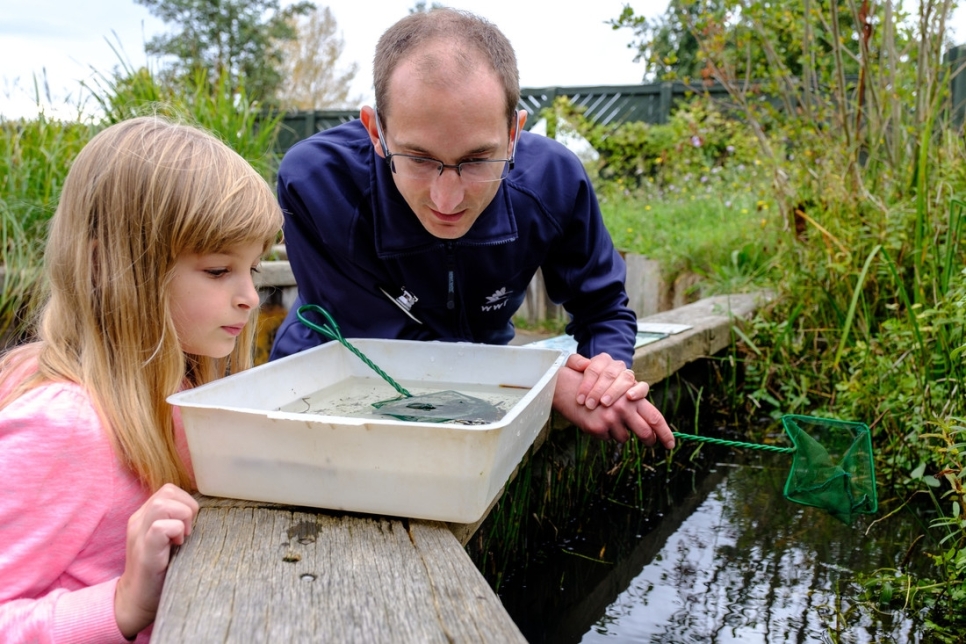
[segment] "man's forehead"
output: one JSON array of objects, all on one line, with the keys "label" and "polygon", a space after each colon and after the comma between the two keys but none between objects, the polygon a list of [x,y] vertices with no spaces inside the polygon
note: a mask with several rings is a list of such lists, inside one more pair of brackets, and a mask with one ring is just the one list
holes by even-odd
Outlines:
[{"label": "man's forehead", "polygon": [[383,127],[387,132],[391,130],[398,135],[401,129],[428,127],[439,127],[454,120],[475,122],[476,126],[486,129],[494,128],[501,131],[506,128],[506,104],[505,93],[496,75],[476,72],[450,75],[434,74],[428,78],[414,68],[399,69],[389,86],[387,110],[380,112]]}]

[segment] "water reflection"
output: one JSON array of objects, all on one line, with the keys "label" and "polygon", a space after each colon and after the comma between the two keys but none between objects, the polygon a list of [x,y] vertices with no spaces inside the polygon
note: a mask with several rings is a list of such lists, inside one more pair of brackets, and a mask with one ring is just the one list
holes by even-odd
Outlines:
[{"label": "water reflection", "polygon": [[530,642],[911,642],[923,641],[918,615],[874,610],[856,601],[855,572],[898,567],[917,531],[905,517],[894,517],[869,527],[875,517],[861,517],[850,527],[817,510],[785,501],[781,491],[789,468],[787,454],[753,454],[736,463],[719,463],[684,496],[670,501],[658,522],[641,519],[643,513],[612,503],[595,521],[596,528],[584,527],[531,562],[523,578],[501,592],[506,606]]},{"label": "water reflection", "polygon": [[895,565],[896,548],[864,535],[864,524],[848,527],[815,510],[786,502],[780,494],[787,467],[775,457],[733,468],[667,541],[651,562],[646,565],[581,640],[585,642],[619,641],[626,642],[836,642],[918,641],[915,622],[909,616],[875,613],[844,598],[842,592],[853,571]]}]

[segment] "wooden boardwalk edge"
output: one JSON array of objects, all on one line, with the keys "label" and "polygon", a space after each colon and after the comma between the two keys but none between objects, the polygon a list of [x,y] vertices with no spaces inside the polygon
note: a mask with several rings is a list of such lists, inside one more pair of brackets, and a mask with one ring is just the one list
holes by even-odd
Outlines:
[{"label": "wooden boardwalk edge", "polygon": [[338,515],[241,501],[233,502],[202,497],[203,506],[191,537],[172,560],[152,637],[152,644],[204,642],[525,642],[521,633],[452,533],[442,523],[355,515]]}]

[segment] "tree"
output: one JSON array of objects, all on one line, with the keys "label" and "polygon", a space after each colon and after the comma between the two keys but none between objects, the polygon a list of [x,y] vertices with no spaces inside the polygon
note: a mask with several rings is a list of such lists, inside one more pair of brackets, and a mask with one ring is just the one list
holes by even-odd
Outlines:
[{"label": "tree", "polygon": [[705,3],[698,3],[691,0],[670,0],[665,13],[657,18],[649,20],[645,16],[636,14],[630,5],[625,5],[619,17],[608,22],[615,30],[623,28],[632,30],[635,40],[628,47],[638,50],[634,60],[645,64],[644,80],[664,80],[697,78],[703,66],[700,55],[700,46],[691,27],[707,8]]},{"label": "tree", "polygon": [[[619,17],[608,22],[615,29],[630,29],[635,36],[629,47],[637,50],[636,59],[645,62],[645,79],[668,80],[709,80],[724,73],[729,77],[716,80],[734,80],[738,78],[761,79],[776,71],[800,77],[803,72],[805,51],[812,47],[811,54],[824,62],[842,35],[847,39],[843,42],[852,54],[846,72],[853,73],[859,68],[853,59],[860,54],[858,38],[868,15],[868,0],[815,0],[810,3],[779,3],[768,0],[670,0],[666,12],[660,17],[648,20],[626,3]],[[836,9],[837,25],[831,25],[830,9]]]},{"label": "tree", "polygon": [[428,8],[425,0],[418,0],[413,7],[409,9],[409,14],[424,13],[437,9],[443,8],[445,6],[437,2],[432,2]]},{"label": "tree", "polygon": [[283,60],[279,44],[294,38],[296,34],[290,22],[292,18],[306,14],[315,8],[313,3],[303,0],[281,9],[279,0],[134,0],[166,23],[175,25],[181,29],[171,34],[155,36],[144,47],[148,54],[173,57],[164,70],[169,80],[189,79],[199,70],[205,70],[213,82],[226,72],[233,87],[244,87],[248,95],[254,99],[271,101],[283,79],[279,71]]},{"label": "tree", "polygon": [[337,23],[328,7],[322,7],[301,18],[292,17],[289,24],[297,35],[295,39],[283,41],[279,46],[284,58],[281,70],[284,79],[277,94],[278,106],[287,109],[306,110],[350,107],[362,102],[361,96],[350,99],[348,95],[351,83],[358,70],[358,63],[353,63],[341,71],[336,69],[336,64],[344,49],[344,40],[337,35]]}]

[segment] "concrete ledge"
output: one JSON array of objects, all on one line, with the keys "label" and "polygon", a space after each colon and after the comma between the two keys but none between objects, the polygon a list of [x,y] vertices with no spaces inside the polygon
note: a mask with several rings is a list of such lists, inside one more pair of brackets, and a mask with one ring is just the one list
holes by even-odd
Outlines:
[{"label": "concrete ledge", "polygon": [[641,347],[635,352],[633,368],[638,379],[650,383],[660,382],[687,364],[700,358],[713,355],[726,348],[731,343],[731,328],[735,320],[748,317],[757,309],[772,299],[772,294],[765,292],[714,296],[678,308],[648,316],[640,321],[683,324],[691,325],[691,329]]},{"label": "concrete ledge", "polygon": [[255,286],[260,289],[273,287],[278,288],[295,287],[296,283],[289,261],[280,260],[262,261],[258,273],[255,274]]}]

